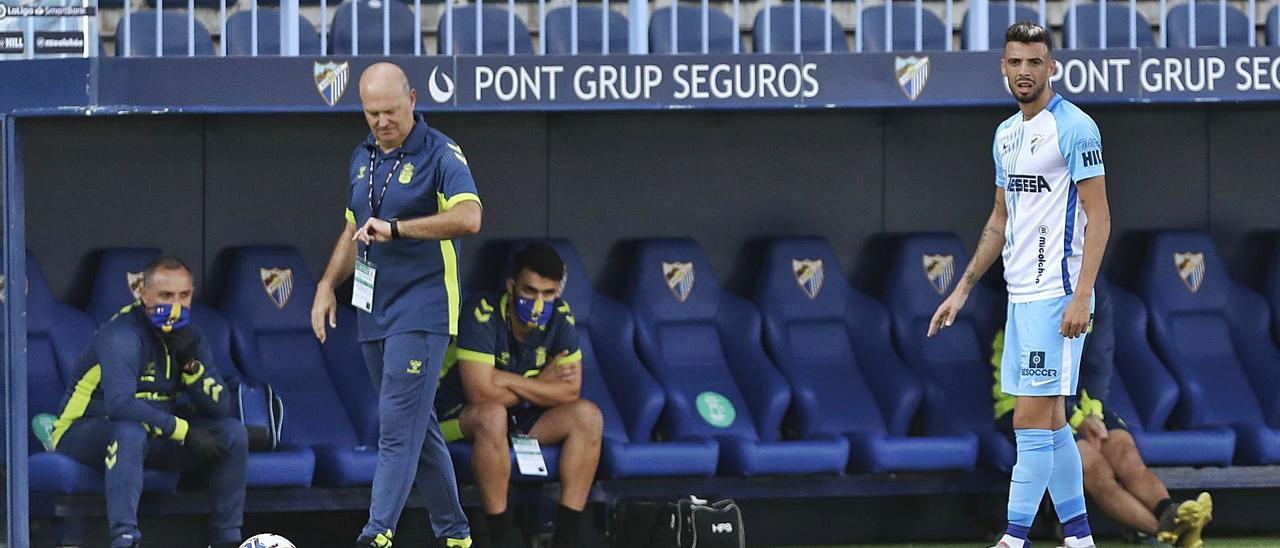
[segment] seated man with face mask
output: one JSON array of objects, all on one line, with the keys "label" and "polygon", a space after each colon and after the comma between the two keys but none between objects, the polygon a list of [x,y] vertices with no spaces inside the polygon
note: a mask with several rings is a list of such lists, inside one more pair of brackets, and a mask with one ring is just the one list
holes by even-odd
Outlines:
[{"label": "seated man with face mask", "polygon": [[522,546],[521,536],[515,531],[506,501],[511,468],[508,437],[527,435],[542,444],[562,444],[559,466],[562,494],[554,531],[554,548],[589,546],[582,516],[599,459],[603,420],[597,405],[579,397],[582,380],[582,354],[573,316],[567,303],[561,297],[566,265],[551,247],[534,243],[518,253],[504,293],[477,294],[462,306],[457,339],[447,354],[435,406],[445,440],[467,439],[474,442],[471,464],[481,494],[492,546]]},{"label": "seated man with face mask", "polygon": [[[207,340],[190,322],[190,309],[194,287],[190,271],[180,259],[166,255],[146,266],[140,300],[122,309],[96,332],[91,346],[77,364],[52,433],[53,448],[103,472],[111,548],[140,546],[137,509],[143,486],[143,467],[207,470],[211,512],[208,542],[217,547],[239,545],[246,483],[247,436],[244,426],[233,416],[232,395],[215,367]],[[180,395],[186,395],[193,405],[179,409],[175,402]]]}]

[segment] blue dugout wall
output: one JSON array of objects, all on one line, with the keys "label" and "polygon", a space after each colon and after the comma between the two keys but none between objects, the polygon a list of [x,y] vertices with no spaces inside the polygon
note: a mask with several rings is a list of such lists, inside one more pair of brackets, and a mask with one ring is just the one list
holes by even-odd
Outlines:
[{"label": "blue dugout wall", "polygon": [[[534,236],[568,237],[577,243],[590,273],[605,290],[619,289],[631,238],[680,234],[701,240],[718,275],[735,291],[749,287],[756,270],[753,241],[780,234],[819,234],[832,240],[855,283],[873,291],[880,265],[878,234],[922,230],[955,231],[972,246],[991,203],[991,133],[1013,109],[991,53],[964,52],[928,55],[778,55],[621,58],[404,58],[427,119],[464,146],[487,206],[484,232],[464,243],[463,266],[472,288],[493,275],[486,244],[500,239]],[[101,58],[0,64],[0,110],[4,116],[5,276],[20,288],[24,246],[42,263],[57,298],[82,307],[96,249],[127,245],[162,246],[192,262],[205,300],[215,300],[225,251],[239,245],[281,243],[299,246],[318,273],[339,230],[346,185],[343,168],[351,149],[365,133],[354,82],[370,58],[126,59]],[[1280,59],[1264,50],[1141,51],[1063,52],[1063,79],[1054,86],[1093,113],[1103,133],[1114,227],[1105,270],[1123,284],[1136,264],[1145,231],[1161,228],[1209,229],[1236,277],[1250,283],[1262,268],[1261,241],[1280,229],[1277,143],[1280,139]],[[8,445],[10,546],[26,536],[24,457],[26,437],[15,435]],[[25,431],[23,345],[5,345],[8,432]],[[25,333],[22,292],[6,292],[6,341]],[[730,89],[754,77],[755,94],[715,93],[728,74]],[[776,90],[759,92],[768,73]],[[602,73],[615,74],[613,87],[603,86]],[[640,75],[623,85],[623,73]]]}]

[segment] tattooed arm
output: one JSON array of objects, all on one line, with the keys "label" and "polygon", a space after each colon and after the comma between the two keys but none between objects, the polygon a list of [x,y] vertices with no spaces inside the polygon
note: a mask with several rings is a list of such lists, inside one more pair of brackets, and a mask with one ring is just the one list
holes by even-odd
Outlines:
[{"label": "tattooed arm", "polygon": [[972,289],[1000,255],[1005,243],[1005,230],[1008,214],[1005,203],[1005,190],[997,186],[993,209],[984,227],[976,250],[962,277],[951,294],[938,308],[932,318],[927,335],[932,337],[941,329],[950,326],[964,305]]}]

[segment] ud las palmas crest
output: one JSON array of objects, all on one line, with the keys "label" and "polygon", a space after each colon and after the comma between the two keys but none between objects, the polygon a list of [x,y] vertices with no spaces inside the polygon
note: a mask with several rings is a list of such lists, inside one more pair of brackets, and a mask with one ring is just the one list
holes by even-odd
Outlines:
[{"label": "ud las palmas crest", "polygon": [[811,299],[815,299],[822,287],[824,275],[823,270],[823,261],[820,259],[793,259],[792,264],[793,273],[798,284],[805,294]]},{"label": "ud las palmas crest", "polygon": [[1194,293],[1198,291],[1204,279],[1205,271],[1204,254],[1201,252],[1174,253],[1174,261],[1179,275],[1184,283],[1190,291]]},{"label": "ud las palmas crest", "polygon": [[894,56],[896,80],[901,90],[909,100],[914,101],[923,93],[929,79],[931,64],[928,56],[912,56],[906,57]]},{"label": "ud las palmas crest", "polygon": [[135,301],[140,299],[144,278],[144,272],[126,272],[126,280],[129,290]]},{"label": "ud las palmas crest", "polygon": [[260,268],[260,274],[263,286],[265,291],[275,306],[281,309],[286,305],[291,295],[293,287],[293,281],[292,270],[288,268]]},{"label": "ud las palmas crest", "polygon": [[667,262],[663,261],[662,267],[665,280],[669,288],[678,300],[682,303],[686,301],[693,288],[694,282],[694,270],[693,263],[689,262]]},{"label": "ud las palmas crest", "polygon": [[316,61],[313,65],[313,75],[317,91],[330,107],[334,107],[344,94],[349,78],[349,62],[336,63],[332,62],[323,63]]},{"label": "ud las palmas crest", "polygon": [[943,294],[952,281],[954,273],[954,261],[953,256],[936,254],[934,255],[923,255],[923,269],[927,279],[938,294]]}]

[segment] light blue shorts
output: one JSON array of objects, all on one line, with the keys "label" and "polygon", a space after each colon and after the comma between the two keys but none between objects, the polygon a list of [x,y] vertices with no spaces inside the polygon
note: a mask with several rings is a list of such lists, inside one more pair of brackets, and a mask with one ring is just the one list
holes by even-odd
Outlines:
[{"label": "light blue shorts", "polygon": [[[1063,313],[1073,296],[1067,296],[1024,303],[1008,303],[1001,371],[1001,391],[1018,396],[1068,396],[1076,394],[1079,381],[1079,370],[1085,335],[1070,340],[1060,334]],[[1092,328],[1093,301],[1090,306]]]}]

